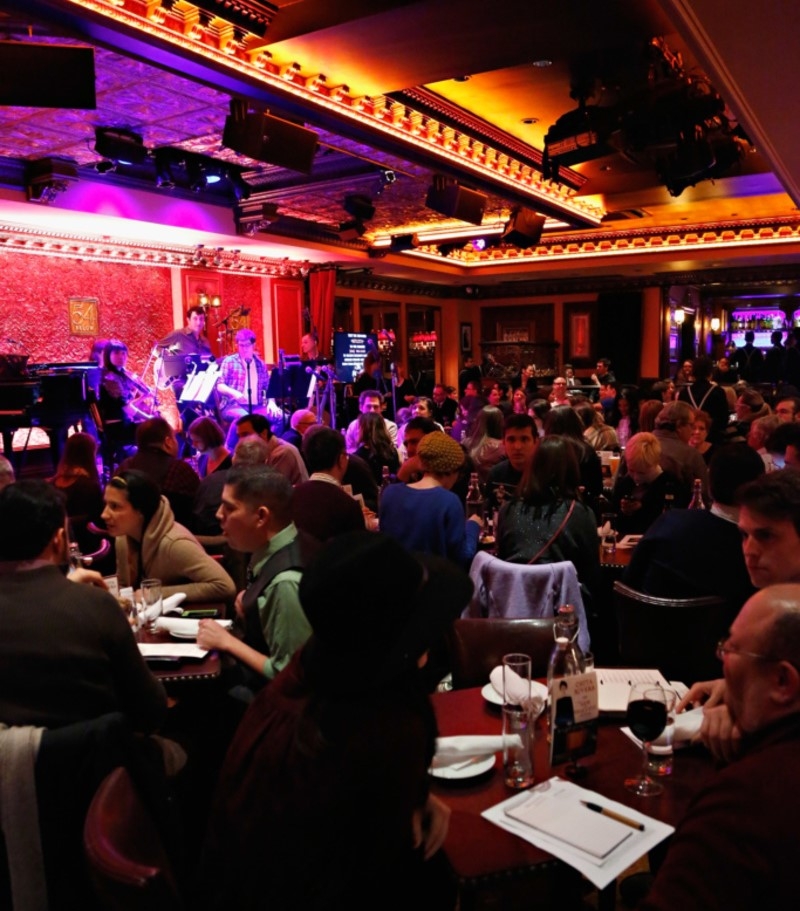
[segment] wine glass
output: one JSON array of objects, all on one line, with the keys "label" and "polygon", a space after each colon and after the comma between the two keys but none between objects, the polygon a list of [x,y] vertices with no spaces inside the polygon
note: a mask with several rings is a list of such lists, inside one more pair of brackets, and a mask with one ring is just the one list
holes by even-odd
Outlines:
[{"label": "wine glass", "polygon": [[643,759],[641,772],[638,776],[626,779],[624,783],[626,788],[639,796],[653,796],[663,792],[663,786],[648,776],[648,755],[647,746],[663,732],[667,722],[667,702],[664,690],[650,683],[634,683],[631,688],[628,702],[626,720],[628,726],[641,742]]}]

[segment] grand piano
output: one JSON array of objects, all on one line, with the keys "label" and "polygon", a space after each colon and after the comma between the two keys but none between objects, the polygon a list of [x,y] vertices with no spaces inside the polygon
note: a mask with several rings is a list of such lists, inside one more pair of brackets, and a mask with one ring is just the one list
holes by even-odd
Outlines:
[{"label": "grand piano", "polygon": [[99,366],[93,361],[69,363],[53,362],[28,364],[29,354],[0,354],[0,431],[2,435],[4,454],[19,468],[23,462],[28,443],[27,439],[18,459],[13,452],[12,442],[14,431],[20,428],[41,427],[48,435],[54,468],[58,464],[67,436],[68,428],[78,423],[85,427],[89,415],[90,393],[99,380]]}]

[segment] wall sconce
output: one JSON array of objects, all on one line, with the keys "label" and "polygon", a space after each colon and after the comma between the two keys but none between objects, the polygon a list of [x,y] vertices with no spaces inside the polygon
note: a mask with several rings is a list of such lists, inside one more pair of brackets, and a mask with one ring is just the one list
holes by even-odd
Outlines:
[{"label": "wall sconce", "polygon": [[204,308],[208,307],[208,296],[205,291],[198,291],[198,305]]},{"label": "wall sconce", "polygon": [[218,295],[213,295],[210,300],[210,308],[221,308],[221,297]]},{"label": "wall sconce", "polygon": [[712,317],[710,321],[710,326],[711,332],[715,334],[719,333],[721,326],[721,322],[719,317]]},{"label": "wall sconce", "polygon": [[676,325],[680,326],[684,324],[685,318],[685,311],[681,308],[676,308],[674,312],[674,318]]}]

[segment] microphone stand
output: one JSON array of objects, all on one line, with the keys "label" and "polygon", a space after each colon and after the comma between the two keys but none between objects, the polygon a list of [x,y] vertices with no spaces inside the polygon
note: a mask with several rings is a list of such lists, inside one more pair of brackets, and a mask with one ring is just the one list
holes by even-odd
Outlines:
[{"label": "microphone stand", "polygon": [[[331,427],[336,430],[336,408],[337,404],[334,378],[335,376],[335,372],[333,367],[327,367],[327,377],[329,404],[329,409],[331,421]],[[322,419],[320,416],[320,422]]]},{"label": "microphone stand", "polygon": [[252,359],[245,361],[247,378],[246,388],[247,394],[248,404],[247,406],[248,414],[252,415],[253,411],[251,377],[251,369]]},{"label": "microphone stand", "polygon": [[393,417],[396,423],[397,419],[397,401],[396,397],[397,381],[397,368],[395,363],[390,364],[391,384],[391,391],[393,410]]}]

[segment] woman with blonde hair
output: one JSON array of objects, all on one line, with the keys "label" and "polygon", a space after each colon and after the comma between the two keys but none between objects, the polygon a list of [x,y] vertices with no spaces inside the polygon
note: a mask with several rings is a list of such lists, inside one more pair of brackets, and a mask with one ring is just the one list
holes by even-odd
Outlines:
[{"label": "woman with blonde hair", "polygon": [[618,514],[617,529],[621,534],[643,534],[662,512],[671,505],[682,508],[687,505],[686,492],[679,480],[672,472],[663,469],[660,464],[661,446],[656,436],[647,432],[639,432],[629,439],[625,452],[626,474],[618,473],[612,496],[612,501]]}]

